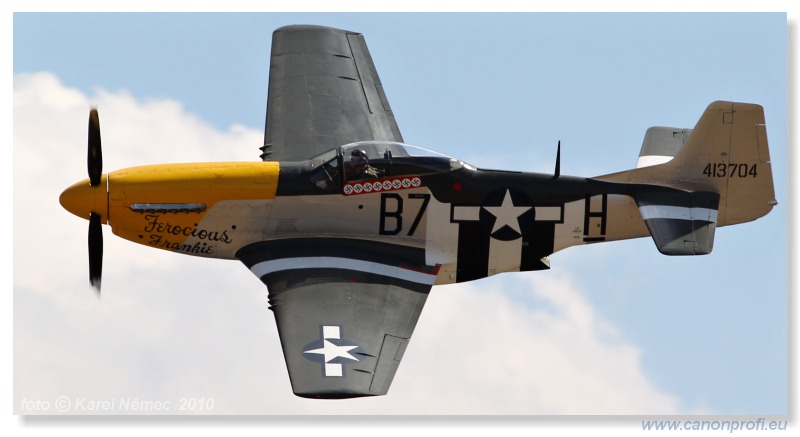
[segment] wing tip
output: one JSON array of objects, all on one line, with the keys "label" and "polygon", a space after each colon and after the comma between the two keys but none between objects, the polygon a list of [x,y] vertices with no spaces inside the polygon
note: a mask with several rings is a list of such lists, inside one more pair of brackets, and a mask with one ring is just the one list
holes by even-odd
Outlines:
[{"label": "wing tip", "polygon": [[310,392],[306,393],[298,392],[294,392],[295,395],[302,398],[320,400],[328,400],[351,399],[355,398],[376,396],[383,395],[383,393],[368,393],[344,391],[328,391],[324,392]]},{"label": "wing tip", "polygon": [[291,24],[293,25],[288,25],[277,28],[272,34],[298,32],[321,32],[342,33],[346,34],[347,33],[359,34],[359,32],[354,32],[342,29],[319,25],[307,24]]}]

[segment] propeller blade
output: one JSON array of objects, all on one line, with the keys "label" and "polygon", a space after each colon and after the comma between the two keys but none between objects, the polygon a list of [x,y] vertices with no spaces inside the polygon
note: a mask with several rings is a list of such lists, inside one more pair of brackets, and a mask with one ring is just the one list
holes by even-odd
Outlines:
[{"label": "propeller blade", "polygon": [[91,284],[99,294],[101,287],[103,248],[103,236],[101,218],[99,214],[92,212],[90,216],[88,239],[89,263],[89,275]]},{"label": "propeller blade", "polygon": [[88,155],[87,159],[88,171],[91,186],[96,186],[100,183],[102,171],[102,155],[100,129],[98,113],[96,109],[92,109],[90,113],[88,129]]}]

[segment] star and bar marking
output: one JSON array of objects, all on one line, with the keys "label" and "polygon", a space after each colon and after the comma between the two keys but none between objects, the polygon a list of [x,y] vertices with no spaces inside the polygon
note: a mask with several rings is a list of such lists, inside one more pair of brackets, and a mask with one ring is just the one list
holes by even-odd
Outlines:
[{"label": "star and bar marking", "polygon": [[[312,354],[322,356],[313,358],[308,356],[306,357],[318,362],[320,357],[324,365],[323,372],[324,376],[335,377],[340,377],[344,376],[344,371],[342,363],[330,362],[337,359],[344,359],[356,361],[360,360],[349,353],[359,347],[353,343],[345,344],[340,341],[338,345],[331,340],[341,340],[341,331],[340,326],[323,325],[322,328],[322,347],[302,351],[305,354]],[[319,345],[319,340],[306,347],[314,347],[310,345]]]},{"label": "star and bar marking", "polygon": [[[485,210],[489,215],[494,217],[494,222],[491,226],[490,233],[494,239],[499,238],[506,241],[513,240],[521,237],[523,233],[521,217],[533,209],[535,213],[533,221],[555,222],[559,223],[563,222],[563,205],[544,205],[540,206],[515,204],[510,189],[506,189],[502,201],[499,205],[468,206],[464,205],[452,205],[451,216],[451,223],[487,220],[481,217],[481,210]],[[508,228],[503,236],[502,229]]]},{"label": "star and bar marking", "polygon": [[494,233],[506,226],[508,226],[519,234],[520,236],[522,232],[520,228],[519,219],[520,216],[532,208],[531,206],[515,206],[511,197],[510,190],[507,188],[503,201],[501,205],[497,206],[483,206],[483,208],[493,215],[496,218],[492,233]]}]

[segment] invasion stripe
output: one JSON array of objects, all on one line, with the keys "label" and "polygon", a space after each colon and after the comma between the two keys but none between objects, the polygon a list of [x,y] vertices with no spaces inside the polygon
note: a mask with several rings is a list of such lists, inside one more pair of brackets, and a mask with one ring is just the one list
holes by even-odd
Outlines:
[{"label": "invasion stripe", "polygon": [[718,211],[714,209],[693,207],[694,208],[676,206],[658,205],[647,205],[639,208],[641,214],[644,220],[655,219],[695,220],[707,221],[716,223],[717,219]]},{"label": "invasion stripe", "polygon": [[250,269],[259,279],[266,274],[288,270],[324,268],[349,270],[358,271],[390,277],[426,285],[432,285],[436,278],[436,273],[427,273],[395,266],[341,257],[295,257],[264,261],[256,264]]}]

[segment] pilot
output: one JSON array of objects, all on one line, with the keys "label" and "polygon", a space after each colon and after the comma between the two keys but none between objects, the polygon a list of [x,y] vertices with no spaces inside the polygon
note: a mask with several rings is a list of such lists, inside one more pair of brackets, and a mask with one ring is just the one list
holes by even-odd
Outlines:
[{"label": "pilot", "polygon": [[366,152],[360,149],[355,149],[351,154],[350,162],[352,171],[351,179],[356,179],[377,178],[383,176],[383,171],[369,165],[369,161]]}]

